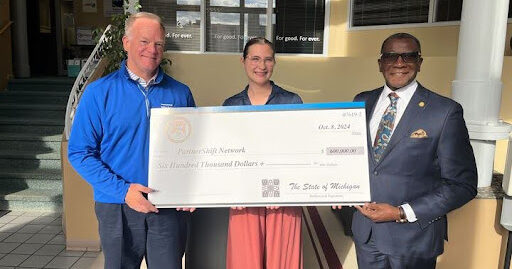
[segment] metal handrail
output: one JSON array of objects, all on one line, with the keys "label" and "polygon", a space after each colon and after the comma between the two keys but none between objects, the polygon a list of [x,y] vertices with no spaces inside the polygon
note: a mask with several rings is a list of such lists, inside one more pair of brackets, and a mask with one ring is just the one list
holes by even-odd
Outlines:
[{"label": "metal handrail", "polygon": [[9,21],[4,27],[1,28],[3,29],[0,29],[0,35],[4,33],[13,23],[13,21]]},{"label": "metal handrail", "polygon": [[91,76],[98,66],[103,54],[103,47],[106,40],[106,33],[110,31],[111,25],[108,25],[104,32],[99,41],[88,58],[85,64],[82,68],[77,77],[72,88],[68,101],[66,109],[65,121],[65,125],[64,132],[67,140],[69,140],[70,133],[73,122],[75,112],[86,85],[90,82],[89,80]]}]

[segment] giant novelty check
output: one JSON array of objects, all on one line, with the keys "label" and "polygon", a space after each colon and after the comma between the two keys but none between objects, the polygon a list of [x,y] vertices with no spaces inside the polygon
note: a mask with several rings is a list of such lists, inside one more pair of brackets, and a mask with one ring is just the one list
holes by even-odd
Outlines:
[{"label": "giant novelty check", "polygon": [[160,108],[151,110],[149,163],[149,187],[156,191],[149,194],[149,200],[158,207],[215,207],[279,205],[277,206],[359,204],[370,200],[365,114],[364,103],[322,103],[318,104],[184,108]]}]

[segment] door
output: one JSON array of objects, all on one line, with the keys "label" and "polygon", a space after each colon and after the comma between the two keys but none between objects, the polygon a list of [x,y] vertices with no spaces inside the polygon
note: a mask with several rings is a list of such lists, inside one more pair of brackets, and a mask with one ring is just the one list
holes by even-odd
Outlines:
[{"label": "door", "polygon": [[27,27],[30,69],[33,76],[53,76],[57,75],[57,65],[58,61],[57,56],[57,45],[55,15],[55,0],[43,0],[35,1],[29,0],[26,2],[27,10]]}]

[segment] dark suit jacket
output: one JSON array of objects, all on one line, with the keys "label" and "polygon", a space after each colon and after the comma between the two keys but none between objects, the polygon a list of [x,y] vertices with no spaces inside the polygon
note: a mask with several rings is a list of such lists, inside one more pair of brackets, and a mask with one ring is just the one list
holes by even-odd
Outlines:
[{"label": "dark suit jacket", "polygon": [[[462,107],[456,102],[431,91],[418,84],[418,88],[412,97],[384,152],[380,162],[376,163],[373,157],[371,141],[368,128],[368,142],[371,196],[372,201],[398,206],[408,202],[418,218],[417,222],[403,224],[393,222],[375,223],[357,211],[354,215],[352,228],[356,244],[366,243],[372,234],[378,249],[385,254],[397,256],[425,258],[436,257],[443,252],[444,239],[447,239],[447,213],[463,205],[475,197],[477,190],[477,171],[474,157],[463,115]],[[383,88],[384,87],[358,94],[353,101],[365,101],[367,121],[369,123],[376,103]],[[422,128],[428,135],[424,138],[411,138],[411,133]]]}]

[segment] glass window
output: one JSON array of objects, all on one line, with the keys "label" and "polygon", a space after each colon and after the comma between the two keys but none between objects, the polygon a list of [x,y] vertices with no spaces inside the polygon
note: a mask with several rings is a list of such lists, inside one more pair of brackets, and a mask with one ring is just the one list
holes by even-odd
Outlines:
[{"label": "glass window", "polygon": [[167,42],[166,49],[171,50],[194,51],[199,50],[200,44],[200,26],[201,16],[200,12],[196,11],[181,11],[177,10],[176,13],[176,26],[171,28],[175,31],[168,32],[166,35]]},{"label": "glass window", "polygon": [[325,21],[325,2],[312,0],[282,0],[276,2],[276,13],[275,40],[276,52],[281,53],[296,53],[319,54],[323,54],[324,27]]},{"label": "glass window", "polygon": [[[462,9],[463,0],[351,0],[351,26],[389,25],[394,24],[423,23],[454,21],[460,21]],[[512,8],[509,8],[508,18],[512,18]],[[434,10],[428,10],[431,6]]]},{"label": "glass window", "polygon": [[267,6],[268,1],[266,0],[246,0],[245,2],[245,6],[248,7],[253,7],[266,8]]},{"label": "glass window", "polygon": [[352,26],[386,25],[395,24],[420,23],[428,22],[429,8],[429,4],[430,0],[354,0],[352,8]]},{"label": "glass window", "polygon": [[241,52],[246,41],[250,38],[256,36],[265,36],[265,25],[260,25],[260,16],[266,15],[267,0],[206,0],[206,51],[215,52]]},{"label": "glass window", "polygon": [[[463,0],[436,0],[436,6],[435,21],[460,21],[461,17],[462,8]],[[512,8],[508,8],[508,18],[512,18]],[[509,3],[510,6],[510,0]]]},{"label": "glass window", "polygon": [[199,6],[201,4],[201,0],[177,0],[177,4],[180,5],[195,5]]},{"label": "glass window", "polygon": [[435,21],[459,21],[461,17],[462,5],[463,0],[437,0],[436,3]]},{"label": "glass window", "polygon": [[227,13],[211,12],[210,14],[209,12],[210,22],[207,28],[207,39],[207,51],[222,52],[235,52],[239,51],[242,45],[241,38],[242,37],[240,27],[240,13]]},{"label": "glass window", "polygon": [[239,7],[240,5],[240,0],[210,0],[210,6],[214,6],[229,7]]},{"label": "glass window", "polygon": [[166,29],[166,43],[165,48],[166,50],[189,51],[199,51],[201,39],[200,32],[201,17],[200,8],[200,0],[145,0],[140,2],[142,6],[142,11],[145,11],[157,14],[160,16]]},{"label": "glass window", "polygon": [[[242,51],[245,44],[250,38],[260,36],[272,36],[276,45],[276,53],[297,53],[322,54],[324,45],[325,5],[325,0],[268,0],[141,0],[142,11],[152,12],[161,16],[166,28],[166,49],[180,51],[230,52],[238,53]],[[267,27],[267,14],[273,14],[269,21],[272,25]],[[268,7],[270,1],[272,6]],[[200,10],[203,5],[204,10]],[[200,28],[204,26],[204,31]]]}]

